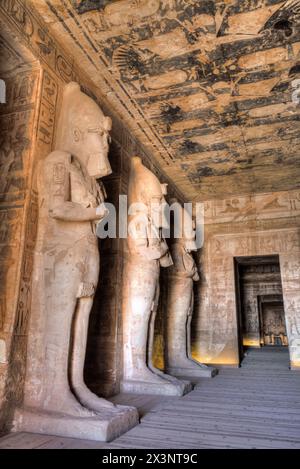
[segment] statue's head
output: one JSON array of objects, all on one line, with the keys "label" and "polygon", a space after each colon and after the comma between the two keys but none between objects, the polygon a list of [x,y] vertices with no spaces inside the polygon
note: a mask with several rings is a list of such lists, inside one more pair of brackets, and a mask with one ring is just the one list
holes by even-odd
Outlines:
[{"label": "statue's head", "polygon": [[85,166],[90,176],[98,178],[108,175],[112,172],[108,158],[108,154],[110,137],[109,132],[112,126],[111,118],[105,116],[97,104],[88,96],[81,91],[78,83],[71,82],[64,87],[62,105],[58,125],[58,131],[56,141],[56,150],[66,151],[77,157]]},{"label": "statue's head", "polygon": [[174,236],[173,241],[182,245],[183,245],[187,252],[197,251],[196,238],[195,221],[192,216],[192,215],[188,209],[180,204],[177,199],[171,199],[171,207],[174,211],[174,225],[173,230]]},{"label": "statue's head", "polygon": [[167,222],[164,214],[164,210],[166,203],[165,196],[167,193],[167,184],[161,184],[157,177],[147,168],[144,166],[140,157],[135,156],[131,158],[131,169],[129,183],[128,198],[129,206],[135,205],[136,209],[133,210],[132,215],[134,211],[144,213],[148,216],[151,216],[152,222],[157,228],[166,227]]},{"label": "statue's head", "polygon": [[192,216],[187,210],[183,209],[182,212],[183,212],[184,222],[184,230],[183,232],[185,249],[189,252],[193,251],[197,251],[196,236],[195,224],[195,220],[192,217]]}]

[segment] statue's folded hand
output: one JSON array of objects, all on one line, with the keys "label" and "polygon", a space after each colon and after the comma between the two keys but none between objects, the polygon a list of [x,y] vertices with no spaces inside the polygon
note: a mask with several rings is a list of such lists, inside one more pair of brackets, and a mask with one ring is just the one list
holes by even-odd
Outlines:
[{"label": "statue's folded hand", "polygon": [[106,208],[105,203],[101,203],[96,209],[96,215],[98,219],[102,219],[108,215],[109,214],[109,210]]}]

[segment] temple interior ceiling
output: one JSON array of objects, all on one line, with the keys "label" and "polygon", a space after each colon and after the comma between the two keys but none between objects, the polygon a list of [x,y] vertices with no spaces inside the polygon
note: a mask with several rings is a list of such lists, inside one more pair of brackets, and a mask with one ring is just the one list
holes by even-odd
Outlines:
[{"label": "temple interior ceiling", "polygon": [[[93,81],[99,85],[132,131],[149,150],[164,171],[188,199],[205,200],[259,192],[280,191],[300,187],[299,153],[300,149],[299,126],[299,107],[295,103],[297,80],[300,76],[300,2],[296,0],[281,1],[275,0],[122,0],[118,1],[100,0],[31,0],[31,5],[43,18],[52,34],[84,69]],[[51,45],[44,36],[42,54],[51,54]]]}]

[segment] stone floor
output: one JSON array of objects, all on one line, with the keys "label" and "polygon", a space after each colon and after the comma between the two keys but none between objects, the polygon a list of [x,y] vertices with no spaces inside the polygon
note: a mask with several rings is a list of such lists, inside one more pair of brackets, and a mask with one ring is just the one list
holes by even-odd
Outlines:
[{"label": "stone floor", "polygon": [[250,349],[240,369],[222,369],[216,378],[200,380],[194,391],[181,398],[123,395],[117,396],[113,401],[136,405],[141,414],[141,424],[111,443],[101,443],[43,435],[21,433],[8,435],[0,439],[0,448],[170,448],[193,449],[208,448],[300,448],[300,372],[288,370],[288,350],[279,348]]}]

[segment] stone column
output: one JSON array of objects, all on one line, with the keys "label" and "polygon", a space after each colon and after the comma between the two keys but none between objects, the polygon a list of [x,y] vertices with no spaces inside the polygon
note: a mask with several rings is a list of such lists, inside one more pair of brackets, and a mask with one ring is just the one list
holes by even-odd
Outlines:
[{"label": "stone column", "polygon": [[165,187],[161,185],[155,175],[143,165],[140,158],[134,156],[131,163],[128,197],[129,207],[129,225],[128,246],[124,276],[123,299],[124,353],[124,374],[121,386],[122,391],[139,393],[173,395],[183,395],[192,388],[189,382],[180,381],[166,374],[154,367],[152,360],[154,325],[157,310],[159,294],[159,278],[160,266],[169,266],[172,262],[167,245],[161,234],[161,230],[164,224],[163,217],[163,210]]},{"label": "stone column", "polygon": [[59,122],[56,151],[51,152],[37,167],[36,184],[38,203],[37,241],[34,254],[33,283],[33,295],[29,328],[24,405],[15,412],[14,430],[109,441],[138,423],[138,415],[135,408],[117,406],[97,396],[88,389],[83,378],[83,370],[86,348],[88,322],[99,274],[99,256],[96,233],[96,225],[107,213],[104,205],[105,191],[103,186],[98,184],[97,179],[111,172],[108,157],[108,134],[111,127],[111,120],[104,116],[97,104],[81,91],[77,83],[72,82],[65,86]]},{"label": "stone column", "polygon": [[213,377],[217,372],[217,370],[200,363],[192,358],[191,349],[191,324],[193,312],[194,300],[194,291],[193,293],[194,282],[199,282],[199,277],[196,265],[191,251],[196,251],[195,233],[190,222],[190,229],[188,229],[188,220],[189,214],[178,203],[180,218],[177,222],[181,225],[180,237],[174,238],[171,247],[171,253],[173,261],[173,265],[168,269],[168,297],[167,310],[166,359],[166,371],[172,375],[182,377]]}]

